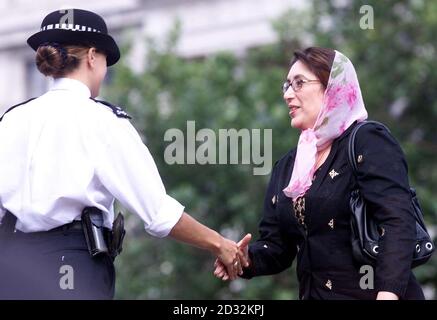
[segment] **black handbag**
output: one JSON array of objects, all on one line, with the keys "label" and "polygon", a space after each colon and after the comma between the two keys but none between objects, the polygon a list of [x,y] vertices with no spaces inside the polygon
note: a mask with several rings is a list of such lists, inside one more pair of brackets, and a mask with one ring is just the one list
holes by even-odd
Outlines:
[{"label": "black handbag", "polygon": [[[385,230],[375,222],[371,215],[366,213],[366,204],[359,190],[353,190],[350,199],[350,207],[352,212],[351,221],[351,226],[352,230],[351,235],[353,255],[355,260],[361,264],[374,265],[378,254],[379,242],[380,237],[384,236]],[[423,214],[414,189],[410,187],[410,191],[412,200],[412,206],[414,209],[414,215],[416,223],[416,244],[413,257],[412,268],[418,266],[428,261],[434,251],[434,244],[425,226]],[[348,146],[348,158],[354,174],[357,177],[357,159],[355,155],[355,137],[358,130],[364,125],[371,123],[375,123],[383,126],[386,130],[390,132],[388,128],[382,124],[376,121],[364,121],[357,124],[351,133]]]}]

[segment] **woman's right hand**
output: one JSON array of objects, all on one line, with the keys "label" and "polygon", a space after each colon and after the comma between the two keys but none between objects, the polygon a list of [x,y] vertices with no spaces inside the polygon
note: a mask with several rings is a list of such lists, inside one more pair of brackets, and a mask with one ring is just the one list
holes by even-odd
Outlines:
[{"label": "woman's right hand", "polygon": [[240,276],[242,273],[242,267],[246,267],[246,268],[250,266],[250,259],[248,253],[248,245],[251,239],[251,234],[247,234],[244,238],[239,241],[238,246],[238,255],[239,261],[236,265],[232,265],[231,272],[229,272],[229,268],[218,258],[217,258],[214,264],[215,269],[213,274],[218,278],[224,281],[231,279],[232,280],[236,279],[238,273]]}]

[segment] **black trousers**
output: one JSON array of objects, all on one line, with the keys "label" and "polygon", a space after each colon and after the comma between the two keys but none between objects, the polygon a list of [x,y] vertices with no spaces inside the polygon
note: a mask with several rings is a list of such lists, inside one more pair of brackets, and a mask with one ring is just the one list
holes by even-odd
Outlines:
[{"label": "black trousers", "polygon": [[54,231],[30,233],[14,232],[7,232],[0,229],[0,299],[113,299],[115,287],[115,272],[112,259],[106,255],[100,255],[96,257],[91,257],[88,251],[83,231],[79,229],[71,229],[59,228]]}]

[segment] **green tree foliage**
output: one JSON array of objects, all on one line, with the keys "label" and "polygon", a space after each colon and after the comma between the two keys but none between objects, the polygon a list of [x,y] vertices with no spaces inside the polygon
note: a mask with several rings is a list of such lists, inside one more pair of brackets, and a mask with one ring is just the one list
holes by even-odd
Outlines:
[{"label": "green tree foliage", "polygon": [[[105,94],[114,102],[125,106],[134,119],[133,124],[141,133],[157,164],[168,193],[178,199],[195,218],[237,241],[248,231],[257,237],[257,224],[262,214],[264,192],[269,176],[254,176],[252,170],[255,165],[169,165],[164,160],[164,151],[171,142],[164,141],[165,132],[171,128],[178,128],[187,135],[187,121],[195,121],[196,129],[211,128],[218,135],[218,129],[273,129],[272,138],[273,163],[297,143],[298,133],[289,126],[288,111],[282,99],[281,85],[286,76],[293,50],[309,45],[325,46],[335,48],[349,56],[356,67],[366,105],[371,118],[387,123],[404,148],[409,162],[411,182],[417,189],[429,223],[436,224],[437,207],[434,162],[436,154],[436,136],[434,128],[437,111],[437,75],[431,67],[437,47],[433,34],[437,29],[436,2],[430,1],[368,1],[374,10],[374,29],[360,29],[360,2],[315,0],[307,11],[285,13],[273,23],[279,38],[273,45],[248,50],[243,57],[228,53],[188,60],[175,55],[178,31],[177,27],[165,45],[160,46],[152,40],[147,41],[148,49],[144,71],[137,73],[132,71],[125,59],[116,68]],[[117,260],[117,298],[138,299],[297,299],[297,283],[294,267],[276,276],[224,283],[212,276],[214,257],[203,251],[166,239],[156,239],[146,235],[139,219],[133,215],[128,215],[127,222],[128,233],[123,254]],[[437,261],[435,257],[428,265],[418,268],[416,272],[421,281],[436,286]],[[124,56],[130,51],[126,47]]]}]

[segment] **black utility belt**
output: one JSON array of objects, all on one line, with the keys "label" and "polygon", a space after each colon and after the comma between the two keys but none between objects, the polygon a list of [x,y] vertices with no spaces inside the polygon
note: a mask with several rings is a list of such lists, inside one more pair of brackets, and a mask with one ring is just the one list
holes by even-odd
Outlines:
[{"label": "black utility belt", "polygon": [[107,254],[113,259],[122,252],[122,244],[125,236],[124,221],[123,215],[119,213],[112,226],[112,230],[103,226],[103,214],[100,209],[93,207],[87,207],[82,211],[81,220],[72,222],[52,229],[47,231],[25,233],[15,230],[17,218],[13,214],[7,211],[0,224],[0,235],[6,236],[11,235],[31,237],[53,233],[73,231],[74,230],[83,231],[89,253],[93,257],[103,254]]},{"label": "black utility belt", "polygon": [[0,232],[5,234],[23,236],[36,237],[41,235],[41,236],[49,234],[60,233],[64,233],[70,231],[83,231],[82,221],[75,221],[46,231],[24,232],[15,229],[15,217],[12,223],[2,223],[0,226]]},{"label": "black utility belt", "polygon": [[46,232],[57,232],[62,231],[64,232],[72,230],[78,231],[82,231],[83,230],[82,223],[81,221],[73,221],[73,222],[66,224],[56,228],[52,229]]}]

